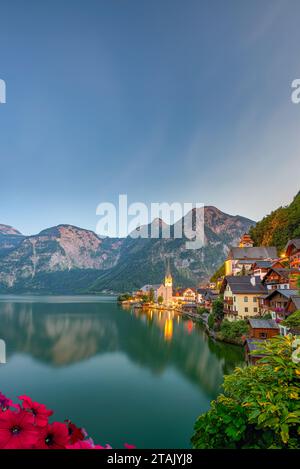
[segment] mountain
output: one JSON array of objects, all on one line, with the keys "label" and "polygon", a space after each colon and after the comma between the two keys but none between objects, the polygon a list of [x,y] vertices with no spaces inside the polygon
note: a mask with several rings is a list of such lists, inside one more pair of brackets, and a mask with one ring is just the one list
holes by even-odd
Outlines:
[{"label": "mountain", "polygon": [[229,247],[236,244],[243,233],[248,231],[254,222],[244,217],[228,215],[213,207],[209,206],[202,209],[201,215],[205,223],[204,233],[205,237],[205,246],[199,249],[186,249],[187,237],[175,238],[178,224],[184,224],[186,234],[193,229],[198,232],[200,227],[195,225],[199,214],[194,211],[170,227],[170,239],[136,237],[142,232],[155,227],[160,231],[169,227],[160,219],[154,220],[151,225],[136,229],[133,237],[121,238],[101,238],[91,231],[69,225],[61,225],[49,228],[33,236],[24,236],[20,234],[2,234],[1,237],[19,237],[14,246],[11,240],[9,248],[3,248],[0,252],[0,291],[4,292],[71,293],[89,292],[93,293],[106,291],[117,292],[135,289],[146,283],[159,283],[164,276],[166,259],[169,259],[175,282],[178,286],[196,285],[208,279],[225,258]]},{"label": "mountain", "polygon": [[146,283],[160,283],[164,276],[166,265],[166,259],[169,259],[173,277],[177,286],[197,285],[201,282],[206,281],[221,263],[225,260],[229,247],[236,244],[243,233],[247,232],[256,222],[240,216],[234,216],[226,214],[214,207],[209,206],[202,209],[203,213],[198,217],[188,216],[176,223],[184,224],[185,232],[189,233],[192,228],[198,232],[200,228],[195,226],[194,222],[204,217],[204,231],[205,243],[204,247],[196,250],[186,248],[186,238],[176,238],[172,237],[176,231],[176,226],[171,227],[171,239],[146,239],[140,238],[136,239],[128,238],[124,239],[120,246],[120,254],[117,264],[112,268],[102,273],[95,283],[88,290],[94,293],[106,290],[123,291],[135,289]]},{"label": "mountain", "polygon": [[300,193],[299,191],[290,204],[284,207],[280,207],[265,217],[250,230],[250,234],[255,244],[255,245],[270,246],[276,246],[280,252],[282,251],[289,239],[298,238],[300,237]]},{"label": "mountain", "polygon": [[21,242],[24,238],[24,236],[16,229],[11,226],[2,224],[0,224],[0,256],[9,251],[17,247]]},{"label": "mountain", "polygon": [[81,286],[86,286],[99,275],[98,271],[113,266],[117,260],[118,252],[114,247],[114,242],[108,245],[93,232],[69,225],[60,225],[41,231],[38,235],[23,237],[20,242],[14,249],[10,249],[0,257],[0,289],[4,290],[9,289],[16,291],[69,291],[73,291]]},{"label": "mountain", "polygon": [[0,224],[0,234],[3,235],[21,235],[21,233],[16,229],[11,226],[2,224]]}]

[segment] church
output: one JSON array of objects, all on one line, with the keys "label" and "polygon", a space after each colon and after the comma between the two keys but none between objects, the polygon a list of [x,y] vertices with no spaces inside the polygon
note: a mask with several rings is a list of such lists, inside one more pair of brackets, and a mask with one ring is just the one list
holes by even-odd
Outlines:
[{"label": "church", "polygon": [[156,285],[144,285],[141,289],[141,291],[145,293],[149,293],[152,289],[154,292],[154,297],[156,302],[157,302],[159,297],[163,297],[163,304],[168,304],[172,303],[173,299],[173,280],[170,269],[169,263],[168,262],[165,276],[164,283]]}]

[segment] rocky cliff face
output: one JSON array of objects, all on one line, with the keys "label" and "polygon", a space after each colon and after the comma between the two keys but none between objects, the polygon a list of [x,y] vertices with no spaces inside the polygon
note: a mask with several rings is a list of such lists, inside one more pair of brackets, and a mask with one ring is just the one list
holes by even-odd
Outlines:
[{"label": "rocky cliff face", "polygon": [[[167,239],[146,239],[142,238],[102,239],[93,232],[69,225],[61,225],[44,230],[37,235],[25,237],[10,227],[5,227],[0,235],[0,291],[59,293],[69,293],[87,291],[93,292],[110,291],[116,292],[134,289],[145,283],[158,283],[163,279],[166,259],[169,258],[176,285],[195,285],[207,279],[225,259],[229,247],[236,244],[243,233],[248,231],[254,222],[243,217],[227,215],[214,207],[205,207],[203,214],[205,224],[205,244],[203,248],[195,250],[186,250],[186,238],[174,238],[175,225],[171,227],[171,237]],[[188,217],[178,223],[185,223],[187,230],[195,229],[194,218]],[[152,226],[166,227],[161,220],[156,220]]]},{"label": "rocky cliff face", "polygon": [[59,226],[47,229],[34,236],[30,236],[23,238],[16,248],[3,254],[0,260],[0,283],[3,288],[11,288],[19,284],[25,283],[35,278],[39,278],[43,274],[52,274],[56,272],[68,272],[72,270],[97,270],[112,267],[116,262],[118,254],[111,246],[107,249],[102,246],[103,242],[95,233],[69,225],[59,225]]}]

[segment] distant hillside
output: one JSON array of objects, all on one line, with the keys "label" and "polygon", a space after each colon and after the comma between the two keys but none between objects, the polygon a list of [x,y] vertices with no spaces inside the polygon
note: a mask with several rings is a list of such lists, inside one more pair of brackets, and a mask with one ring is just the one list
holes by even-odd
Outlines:
[{"label": "distant hillside", "polygon": [[[229,247],[236,244],[243,233],[248,232],[250,227],[254,225],[253,221],[240,216],[234,216],[224,213],[215,207],[207,206],[204,210],[204,219],[205,245],[202,249],[186,250],[186,239],[140,239],[125,238],[120,245],[120,255],[118,261],[114,267],[103,272],[89,290],[90,292],[97,293],[104,290],[123,291],[129,291],[137,288],[146,283],[158,283],[162,281],[164,276],[166,259],[169,259],[175,286],[196,286],[208,280],[217,267],[225,260]],[[183,223],[187,232],[192,228],[188,225],[190,221],[182,220],[176,223]]]},{"label": "distant hillside", "polygon": [[265,217],[253,227],[251,228],[250,233],[255,245],[272,246],[276,246],[281,251],[283,250],[288,240],[294,238],[300,237],[300,193],[299,191],[291,203],[291,204],[285,207],[280,207]]}]

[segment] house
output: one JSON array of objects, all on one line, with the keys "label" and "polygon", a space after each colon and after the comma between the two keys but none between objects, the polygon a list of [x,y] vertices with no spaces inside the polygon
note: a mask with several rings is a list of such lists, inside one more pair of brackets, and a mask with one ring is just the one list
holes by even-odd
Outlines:
[{"label": "house", "polygon": [[239,245],[240,248],[249,247],[253,247],[254,243],[249,234],[245,233],[244,233],[240,240]]},{"label": "house", "polygon": [[232,247],[229,251],[227,259],[225,262],[225,275],[238,275],[242,273],[246,274],[250,272],[252,266],[255,261],[274,261],[278,259],[277,251],[277,247],[253,247],[253,243],[249,242],[249,240],[244,238],[247,235],[243,235],[239,244],[239,247]]},{"label": "house", "polygon": [[263,313],[272,312],[272,318],[279,321],[284,320],[290,313],[286,310],[290,300],[295,297],[298,298],[298,291],[289,289],[277,289],[271,291],[266,297],[260,300],[260,306]]},{"label": "house", "polygon": [[264,260],[262,261],[256,261],[252,264],[251,269],[253,275],[260,277],[261,281],[265,276],[270,268],[284,268],[284,265],[279,261],[274,261],[276,262]]},{"label": "house", "polygon": [[224,317],[229,320],[245,319],[246,318],[256,316],[260,314],[259,303],[259,298],[266,295],[267,291],[266,287],[262,285],[258,277],[253,276],[225,276],[220,292],[224,294]]},{"label": "house", "polygon": [[289,259],[290,267],[296,269],[300,270],[300,239],[293,239],[289,241],[288,240],[287,246],[286,244],[285,251],[286,255]]},{"label": "house", "polygon": [[268,271],[261,282],[266,286],[268,290],[277,289],[286,289],[295,288],[297,281],[298,276],[300,275],[300,271],[295,269],[281,268],[277,268],[272,267]]},{"label": "house", "polygon": [[207,294],[207,288],[198,288],[197,291],[197,303],[201,304],[204,303],[205,299],[204,300],[205,296],[206,292]]},{"label": "house", "polygon": [[249,319],[250,329],[250,338],[253,339],[269,339],[277,335],[279,335],[279,327],[275,320],[269,319],[270,320],[262,319]]},{"label": "house", "polygon": [[196,291],[192,288],[186,288],[184,289],[178,289],[176,292],[176,300],[178,300],[184,302],[195,303],[196,301],[197,295]]},{"label": "house", "polygon": [[219,292],[218,292],[214,290],[207,290],[207,291],[204,297],[204,307],[209,310],[211,311],[212,310],[213,302],[219,298]]},{"label": "house", "polygon": [[298,292],[297,293],[296,295],[290,297],[286,306],[287,317],[288,316],[294,313],[295,311],[300,310],[300,296]]},{"label": "house", "polygon": [[255,365],[259,359],[263,358],[264,356],[263,354],[259,353],[258,349],[260,344],[263,343],[263,340],[256,339],[252,339],[248,338],[247,340],[246,338],[245,349],[245,353],[246,361],[248,364]]}]

